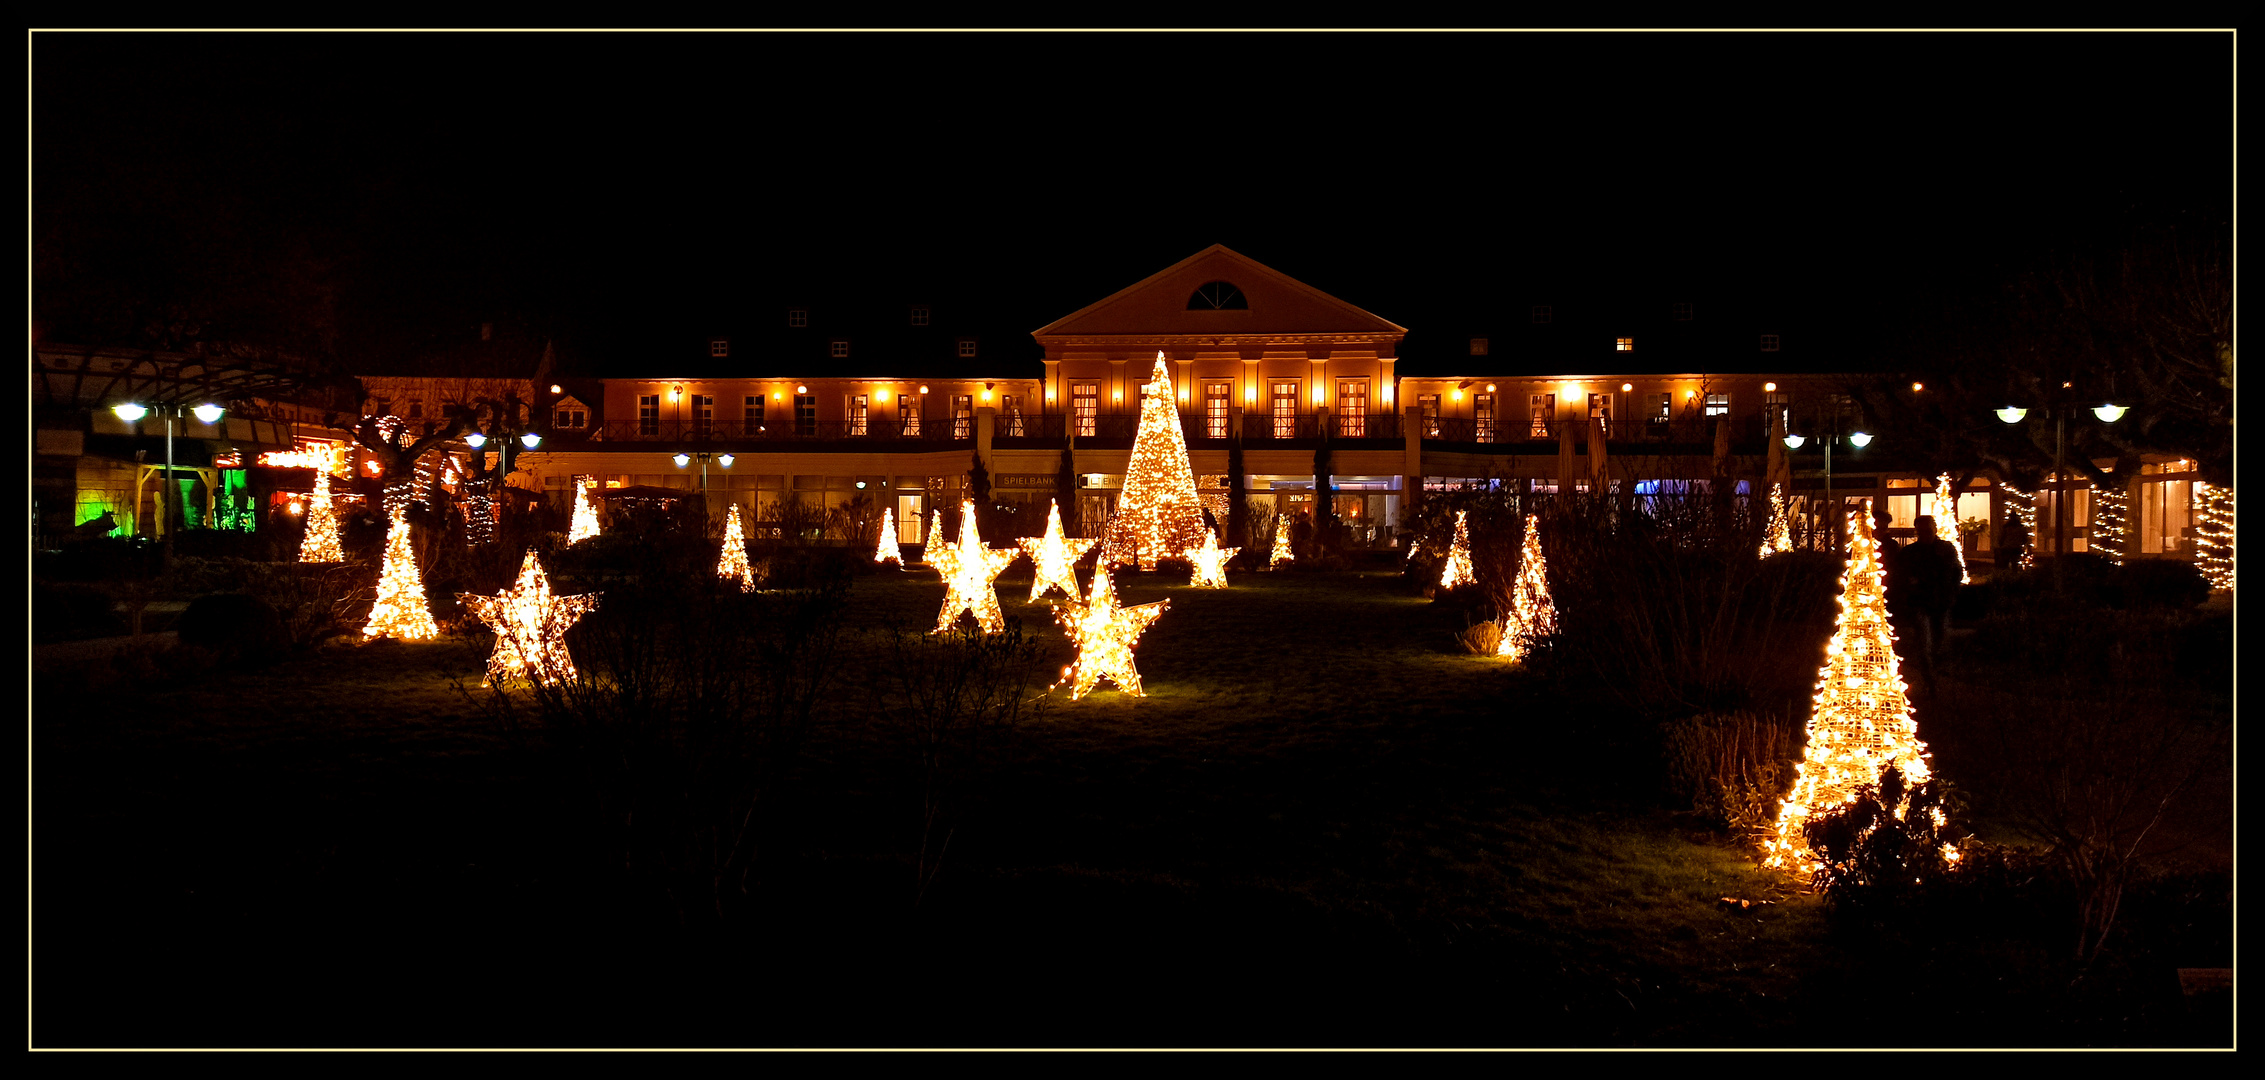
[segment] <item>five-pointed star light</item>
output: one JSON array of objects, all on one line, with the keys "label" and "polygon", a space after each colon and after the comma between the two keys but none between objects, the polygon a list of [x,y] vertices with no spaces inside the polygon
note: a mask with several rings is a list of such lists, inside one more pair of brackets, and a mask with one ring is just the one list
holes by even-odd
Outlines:
[{"label": "five-pointed star light", "polygon": [[1099,540],[1093,539],[1069,539],[1065,537],[1058,504],[1056,500],[1050,508],[1047,530],[1043,538],[1021,538],[1016,542],[1030,556],[1035,568],[1029,600],[1038,601],[1049,589],[1060,589],[1068,599],[1074,601],[1081,595],[1074,568],[1076,563],[1086,555]]},{"label": "five-pointed star light", "polygon": [[529,549],[514,587],[494,597],[459,593],[460,601],[498,634],[496,644],[487,664],[487,682],[497,685],[510,678],[534,678],[547,686],[578,677],[562,637],[567,629],[598,603],[600,593],[555,597],[535,550]]},{"label": "five-pointed star light", "polygon": [[1184,554],[1193,568],[1191,585],[1197,587],[1228,588],[1224,565],[1239,552],[1240,548],[1219,548],[1216,533],[1206,530],[1203,547],[1190,550]]},{"label": "five-pointed star light", "polygon": [[1082,698],[1102,679],[1109,679],[1129,695],[1144,696],[1133,660],[1133,647],[1142,633],[1166,610],[1169,600],[1127,608],[1118,605],[1108,566],[1096,566],[1089,599],[1083,604],[1063,604],[1056,609],[1056,617],[1078,648],[1078,655],[1055,685],[1072,684],[1072,701]]},{"label": "five-pointed star light", "polygon": [[986,634],[1005,630],[1005,621],[999,606],[994,581],[1001,571],[1021,555],[1019,548],[989,549],[982,546],[972,500],[962,503],[961,529],[958,541],[950,556],[951,567],[944,575],[947,592],[935,632],[942,633],[951,630],[962,610],[971,613]]}]

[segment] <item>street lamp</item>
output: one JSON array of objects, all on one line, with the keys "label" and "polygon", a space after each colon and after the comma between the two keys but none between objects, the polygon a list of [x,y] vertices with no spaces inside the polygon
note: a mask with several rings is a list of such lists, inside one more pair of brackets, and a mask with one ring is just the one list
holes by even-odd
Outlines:
[{"label": "street lamp", "polygon": [[[2045,415],[2054,421],[2056,434],[2055,443],[2053,515],[2053,560],[2056,592],[2063,586],[2062,555],[2066,553],[2068,502],[2066,467],[2066,427],[2070,414],[2079,410],[2088,411],[2102,423],[2112,424],[2118,421],[2129,411],[2127,407],[2110,402],[2089,405],[2083,400],[2064,399],[2041,407]],[[2010,404],[1996,411],[1997,418],[2009,425],[2021,423],[2032,410]]]},{"label": "street lamp", "polygon": [[704,496],[707,491],[707,464],[712,459],[716,461],[720,467],[729,469],[736,458],[728,453],[717,454],[705,451],[695,452],[685,452],[681,451],[674,455],[673,460],[678,468],[685,468],[696,459],[701,465],[701,490]]},{"label": "street lamp", "polygon": [[[1868,447],[1874,436],[1862,430],[1852,430],[1843,435],[1840,429],[1843,417],[1836,411],[1821,417],[1818,421],[1824,429],[1817,439],[1823,451],[1823,505],[1837,518],[1838,507],[1834,500],[1832,485],[1834,447],[1843,437],[1856,451]],[[1809,438],[1789,430],[1782,440],[1788,451],[1797,450],[1809,442]],[[1833,543],[1838,544],[1838,529],[1832,531]]]},{"label": "street lamp", "polygon": [[[172,500],[168,494],[172,484],[175,463],[173,429],[175,419],[192,414],[202,423],[209,425],[216,423],[225,415],[225,408],[204,402],[191,408],[175,404],[159,404],[152,408],[129,401],[112,407],[112,413],[127,424],[135,424],[154,411],[165,418],[166,472],[159,491],[160,503],[159,514],[162,531],[165,564],[169,567],[172,561],[174,524]],[[208,506],[212,497],[208,490]]]}]

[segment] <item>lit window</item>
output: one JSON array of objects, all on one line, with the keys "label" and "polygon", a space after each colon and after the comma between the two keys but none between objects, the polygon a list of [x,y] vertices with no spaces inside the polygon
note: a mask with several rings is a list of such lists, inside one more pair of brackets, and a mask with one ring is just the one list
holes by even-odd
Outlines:
[{"label": "lit window", "polygon": [[1730,410],[1730,396],[1726,393],[1707,393],[1705,397],[1704,415],[1710,417],[1727,415]]},{"label": "lit window", "polygon": [[922,305],[923,306],[913,306],[910,310],[910,321],[912,326],[925,326],[930,325],[930,307]]},{"label": "lit window", "polygon": [[1672,317],[1675,321],[1691,321],[1693,317],[1693,304],[1689,302],[1677,302],[1671,305]]},{"label": "lit window", "polygon": [[1352,438],[1365,437],[1368,383],[1366,379],[1342,380],[1338,383],[1338,436]]},{"label": "lit window", "polygon": [[743,412],[744,434],[752,435],[764,427],[764,397],[759,395],[745,395],[743,399]]},{"label": "lit window", "polygon": [[1297,383],[1293,381],[1272,383],[1272,401],[1273,433],[1275,438],[1292,438],[1295,434],[1297,407]]},{"label": "lit window", "polygon": [[1773,352],[1780,351],[1780,336],[1775,334],[1762,334],[1760,338],[1760,351],[1767,352]]},{"label": "lit window", "polygon": [[710,356],[715,357],[726,357],[729,355],[728,340],[711,340],[710,345]]},{"label": "lit window", "polygon": [[914,395],[899,395],[900,433],[906,437],[918,437],[921,433],[920,398]]},{"label": "lit window", "polygon": [[977,354],[977,342],[973,339],[960,339],[957,344],[958,356],[962,358],[974,358]]},{"label": "lit window", "polygon": [[835,340],[830,343],[830,356],[837,358],[845,358],[849,356],[849,343],[845,340]]},{"label": "lit window", "polygon": [[1487,338],[1470,338],[1469,345],[1469,356],[1484,356],[1488,355],[1489,342]]},{"label": "lit window", "polygon": [[1478,393],[1473,395],[1474,407],[1474,423],[1476,440],[1480,442],[1495,442],[1495,395],[1491,393]]},{"label": "lit window", "polygon": [[1646,411],[1648,420],[1655,424],[1666,424],[1672,419],[1673,395],[1667,392],[1660,392],[1645,395],[1650,407]]},{"label": "lit window", "polygon": [[1075,419],[1076,435],[1091,436],[1096,433],[1099,383],[1073,383],[1071,388],[1073,412]]},{"label": "lit window", "polygon": [[1007,437],[1022,437],[1025,433],[1017,395],[1001,395],[1000,415],[1003,427],[1001,434]]},{"label": "lit window", "polygon": [[1550,324],[1553,319],[1553,308],[1549,305],[1535,305],[1531,312],[1531,321],[1535,324]]},{"label": "lit window", "polygon": [[639,433],[644,436],[657,436],[659,432],[659,407],[660,399],[658,394],[639,396]]},{"label": "lit window", "polygon": [[1440,437],[1440,397],[1436,394],[1418,396],[1418,401],[1424,427],[1424,436],[1435,438]]},{"label": "lit window", "polygon": [[1551,434],[1551,422],[1554,416],[1555,404],[1555,393],[1530,394],[1530,438],[1548,438]]},{"label": "lit window", "polygon": [[1613,416],[1613,395],[1609,393],[1590,393],[1589,398],[1589,410],[1588,415],[1593,418],[1601,418],[1609,429]]},{"label": "lit window", "polygon": [[796,434],[813,437],[817,432],[817,399],[815,395],[797,395],[794,400]]},{"label": "lit window", "polygon": [[953,395],[952,402],[954,422],[953,429],[953,439],[967,439],[973,436],[973,395]]},{"label": "lit window", "polygon": [[1206,437],[1216,439],[1223,439],[1229,436],[1231,382],[1226,380],[1209,380],[1204,385]]},{"label": "lit window", "polygon": [[808,320],[808,310],[803,307],[791,307],[788,312],[787,322],[790,327],[806,327]]},{"label": "lit window", "polygon": [[1633,338],[1616,338],[1616,351],[1633,351]]},{"label": "lit window", "polygon": [[863,436],[867,434],[867,416],[868,396],[863,394],[851,395],[849,406],[849,436]]}]

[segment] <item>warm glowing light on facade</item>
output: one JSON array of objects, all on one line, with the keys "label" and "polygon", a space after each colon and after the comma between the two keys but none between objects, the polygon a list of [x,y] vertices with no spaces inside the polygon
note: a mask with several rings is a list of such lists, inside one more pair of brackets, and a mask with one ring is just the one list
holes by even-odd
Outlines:
[{"label": "warm glowing light on facade", "polygon": [[1777,389],[1777,384],[1774,382],[1765,382],[1764,386],[1765,392],[1775,392]]},{"label": "warm glowing light on facade", "polygon": [[1199,545],[1206,528],[1178,412],[1172,405],[1171,388],[1163,352],[1157,353],[1152,380],[1142,386],[1143,401],[1140,422],[1115,514],[1110,517],[1100,547],[1103,565],[1139,564],[1143,569],[1153,570],[1162,559],[1176,558]]},{"label": "warm glowing light on facade", "polygon": [[1118,605],[1108,565],[1096,565],[1089,597],[1084,603],[1063,604],[1056,609],[1056,617],[1079,651],[1055,685],[1071,684],[1072,701],[1080,700],[1103,679],[1113,682],[1124,692],[1135,697],[1144,696],[1132,652],[1139,637],[1168,607],[1169,600],[1127,608]]},{"label": "warm glowing light on facade", "polygon": [[1029,599],[1034,602],[1040,600],[1050,591],[1059,590],[1068,599],[1075,601],[1081,593],[1073,567],[1100,541],[1096,539],[1072,539],[1065,536],[1057,500],[1051,503],[1046,532],[1042,538],[1021,538],[1016,542],[1028,555],[1035,568]]},{"label": "warm glowing light on facade", "polygon": [[439,630],[430,613],[410,537],[410,526],[403,511],[395,511],[389,519],[387,544],[377,588],[377,597],[363,631],[364,638],[387,636],[414,641],[438,638]]},{"label": "warm glowing light on facade", "polygon": [[1501,617],[1497,655],[1519,662],[1529,656],[1538,644],[1556,633],[1554,606],[1547,583],[1546,566],[1539,534],[1537,516],[1527,515],[1518,576],[1513,586],[1512,609]]},{"label": "warm glowing light on facade", "polygon": [[1190,550],[1185,554],[1192,567],[1191,586],[1207,588],[1228,588],[1225,569],[1226,563],[1238,553],[1240,548],[1220,548],[1215,533],[1207,529],[1204,534],[1204,543],[1202,547]]},{"label": "warm glowing light on facade", "polygon": [[1475,583],[1475,576],[1470,554],[1470,547],[1466,511],[1458,511],[1451,545],[1443,569],[1439,588],[1446,590]]},{"label": "warm glowing light on facade", "polygon": [[[1782,801],[1773,837],[1765,843],[1769,865],[1811,874],[1817,867],[1802,831],[1808,819],[1852,801],[1859,787],[1875,784],[1886,767],[1895,766],[1914,787],[1931,776],[1927,748],[1919,738],[1896,654],[1884,596],[1884,572],[1866,506],[1847,514],[1848,549],[1835,632],[1828,642],[1814,695],[1804,758],[1798,765],[1794,790]],[[1900,815],[1904,806],[1890,809]]]},{"label": "warm glowing light on facade", "polygon": [[501,685],[516,678],[552,686],[579,677],[564,641],[564,634],[584,614],[596,607],[601,594],[554,596],[535,549],[529,548],[514,587],[494,597],[459,593],[463,605],[497,633],[497,640],[485,667],[489,685]]},{"label": "warm glowing light on facade", "polygon": [[994,582],[998,575],[1021,554],[1019,548],[989,549],[982,545],[973,501],[963,501],[958,542],[952,556],[952,571],[944,577],[947,591],[935,633],[950,632],[962,611],[971,613],[985,634],[1004,632],[1005,622],[998,601]]},{"label": "warm glowing light on facade", "polygon": [[757,584],[747,553],[738,504],[736,502],[729,505],[716,573],[719,578],[738,581],[741,592],[754,592]]},{"label": "warm glowing light on facade", "polygon": [[324,442],[303,442],[293,450],[262,452],[257,459],[259,465],[288,468],[309,468],[326,473],[336,473],[344,470],[343,444]]}]

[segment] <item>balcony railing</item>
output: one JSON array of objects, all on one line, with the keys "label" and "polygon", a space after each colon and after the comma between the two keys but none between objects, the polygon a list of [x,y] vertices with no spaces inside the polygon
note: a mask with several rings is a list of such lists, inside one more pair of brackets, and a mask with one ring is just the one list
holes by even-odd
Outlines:
[{"label": "balcony railing", "polygon": [[[1425,418],[1423,439],[1451,442],[1484,443],[1557,440],[1563,430],[1569,428],[1577,442],[1586,439],[1585,427],[1579,419],[1482,420],[1466,417]],[[1717,422],[1730,422],[1733,442],[1748,442],[1762,437],[1761,417],[1681,417],[1666,419],[1613,420],[1605,426],[1607,440],[1617,443],[1668,442],[1712,442]]]},{"label": "balcony railing", "polygon": [[649,425],[638,421],[608,421],[584,431],[557,430],[551,437],[561,441],[588,440],[612,442],[696,443],[745,442],[862,441],[945,444],[957,441],[971,441],[971,436],[954,436],[955,426],[950,420],[924,422],[918,433],[906,434],[897,418],[869,419],[862,421],[841,420],[797,421],[790,419],[777,423],[752,426],[735,423],[662,422]]}]

